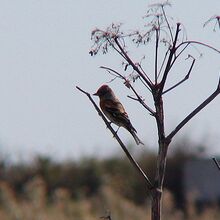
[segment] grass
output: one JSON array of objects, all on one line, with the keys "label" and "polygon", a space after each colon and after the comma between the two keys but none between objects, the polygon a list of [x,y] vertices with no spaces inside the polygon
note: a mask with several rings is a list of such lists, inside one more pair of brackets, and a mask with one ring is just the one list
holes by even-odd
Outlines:
[{"label": "grass", "polygon": [[[139,220],[141,219],[150,220],[150,201],[146,200],[145,204],[140,206],[127,199],[126,199],[116,192],[109,186],[107,184],[101,187],[99,191],[94,195],[90,197],[83,197],[73,200],[70,195],[72,194],[65,188],[59,188],[55,190],[51,198],[48,198],[46,186],[42,178],[38,176],[36,176],[26,183],[23,194],[18,196],[9,185],[4,182],[0,182],[0,220],[68,220],[72,219],[77,220],[96,220],[110,214],[112,220],[122,219],[129,220]],[[209,207],[202,212],[198,214],[194,204],[193,199],[189,199],[186,207],[188,216],[185,216],[182,211],[176,209],[173,196],[170,192],[165,190],[163,198],[163,219],[176,220],[190,219],[191,220],[215,220],[220,219],[220,211],[216,204],[210,207]]]}]

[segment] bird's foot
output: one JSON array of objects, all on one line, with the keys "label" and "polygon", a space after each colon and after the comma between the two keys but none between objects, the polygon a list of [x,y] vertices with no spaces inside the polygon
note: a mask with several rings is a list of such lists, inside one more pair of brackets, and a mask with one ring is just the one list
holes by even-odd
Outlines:
[{"label": "bird's foot", "polygon": [[107,126],[106,127],[107,129],[109,125],[110,127],[112,123],[113,122],[109,121]]},{"label": "bird's foot", "polygon": [[115,132],[113,136],[114,139],[120,127],[118,127],[118,128]]}]

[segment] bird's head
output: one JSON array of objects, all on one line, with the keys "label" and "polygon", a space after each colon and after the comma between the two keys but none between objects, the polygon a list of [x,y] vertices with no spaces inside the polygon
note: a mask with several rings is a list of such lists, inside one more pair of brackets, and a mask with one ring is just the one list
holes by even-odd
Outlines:
[{"label": "bird's head", "polygon": [[112,92],[111,88],[107,85],[102,85],[97,91],[97,92],[93,94],[93,95],[97,96],[102,97],[109,94],[112,94]]}]

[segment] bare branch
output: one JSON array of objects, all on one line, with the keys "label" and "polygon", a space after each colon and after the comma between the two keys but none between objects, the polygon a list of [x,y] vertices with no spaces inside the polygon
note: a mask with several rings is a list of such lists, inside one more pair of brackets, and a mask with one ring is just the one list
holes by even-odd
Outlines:
[{"label": "bare branch", "polygon": [[188,72],[186,76],[180,81],[168,89],[163,92],[162,94],[164,94],[172,90],[184,82],[189,78],[191,72],[195,62],[195,61],[194,57],[193,60]]},{"label": "bare branch", "polygon": [[185,125],[197,114],[204,108],[214,99],[220,94],[220,78],[219,76],[219,80],[217,88],[210,96],[190,113],[186,118],[182,120],[172,132],[166,137],[167,141],[171,141],[172,139],[180,130]]},{"label": "bare branch", "polygon": [[151,88],[147,87],[149,86],[147,85],[146,84],[141,77],[140,79],[139,77],[140,80],[147,89],[151,92],[152,92]]},{"label": "bare branch", "polygon": [[148,110],[151,114],[151,115],[155,116],[155,112],[148,106],[147,105],[144,101],[132,86],[131,87],[132,91],[134,92],[136,96],[138,101],[142,104],[142,106]]},{"label": "bare branch", "polygon": [[220,170],[220,165],[217,160],[216,158],[212,158],[216,165],[219,170]]},{"label": "bare branch", "polygon": [[[142,66],[139,62],[138,65],[141,70],[148,80],[152,83],[151,79],[150,79],[142,67]],[[140,78],[142,82],[147,88],[147,89],[151,91],[151,87],[150,89],[149,86],[145,83],[141,77]]]},{"label": "bare branch", "polygon": [[140,70],[133,62],[127,54],[123,48],[120,44],[117,38],[115,38],[115,42],[119,48],[122,53],[125,57],[127,61],[140,76],[147,84],[151,89],[152,87],[152,82],[148,79],[150,78],[146,78],[145,76]]},{"label": "bare branch", "polygon": [[140,102],[143,106],[145,108],[150,112],[150,115],[154,116],[157,114],[148,106],[147,106],[143,99],[138,95],[138,98],[134,98],[134,97],[128,95],[127,97],[133,100]]},{"label": "bare branch", "polygon": [[124,80],[126,80],[126,78],[118,72],[113,69],[109,68],[110,67],[100,66],[101,69],[104,69],[108,71],[108,72],[112,72],[116,74],[117,75],[113,75],[116,76]]},{"label": "bare branch", "polygon": [[215,15],[213,16],[209,19],[209,20],[204,23],[203,27],[204,27],[213,20],[216,20],[213,30],[214,31],[215,31],[217,30],[215,29],[217,24],[219,27],[220,30],[220,16],[219,15]]},{"label": "bare branch", "polygon": [[168,74],[170,70],[170,68],[172,61],[174,55],[176,50],[176,44],[178,39],[178,35],[180,30],[180,23],[177,23],[176,31],[175,36],[172,47],[170,50],[170,52],[166,66],[165,70],[164,71],[163,77],[161,81],[160,92],[160,94],[162,94],[165,84]]},{"label": "bare branch", "polygon": [[162,4],[161,9],[162,7],[162,12],[166,22],[168,28],[170,33],[170,36],[173,44],[174,40],[172,32],[169,21],[168,22],[167,16],[164,9],[164,7]]},{"label": "bare branch", "polygon": [[138,101],[139,101],[138,98],[135,98],[129,95],[127,95],[127,97],[133,100]]},{"label": "bare branch", "polygon": [[127,58],[123,55],[123,53],[118,50],[112,42],[108,39],[107,39],[109,43],[110,47],[111,45],[113,49],[121,56],[125,59]]},{"label": "bare branch", "polygon": [[168,49],[165,54],[164,57],[164,58],[161,65],[158,76],[158,79],[160,75],[166,60],[169,50],[170,49]]},{"label": "bare branch", "polygon": [[205,43],[204,43],[197,41],[185,41],[181,43],[176,47],[176,50],[180,48],[179,47],[183,46],[185,44],[197,44],[208,48],[213,50],[218,53],[220,53],[220,50],[219,50],[212,46]]},{"label": "bare branch", "polygon": [[147,184],[149,190],[151,191],[154,187],[153,185],[145,173],[141,168],[139,165],[129,152],[124,144],[121,140],[117,133],[112,127],[109,122],[106,118],[102,112],[96,104],[94,100],[92,98],[90,94],[82,89],[80,87],[76,86],[77,89],[86,95],[92,103],[98,113],[101,117],[105,123],[107,127],[111,132],[120,145],[123,150],[131,163],[142,177],[143,177]]},{"label": "bare branch", "polygon": [[[189,42],[188,44],[184,45],[183,49],[179,52],[178,53],[179,54],[175,54],[175,57],[172,62],[170,66],[171,69],[172,67],[178,58],[186,49],[190,44]],[[177,52],[177,50],[175,51]]]}]

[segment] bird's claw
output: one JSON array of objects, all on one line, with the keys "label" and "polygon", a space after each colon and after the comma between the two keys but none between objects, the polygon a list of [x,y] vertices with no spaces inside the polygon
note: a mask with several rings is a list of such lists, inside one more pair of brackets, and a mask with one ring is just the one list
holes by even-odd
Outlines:
[{"label": "bird's claw", "polygon": [[113,136],[114,139],[115,137],[116,136],[118,131],[120,127],[118,127],[118,128],[115,132]]}]

